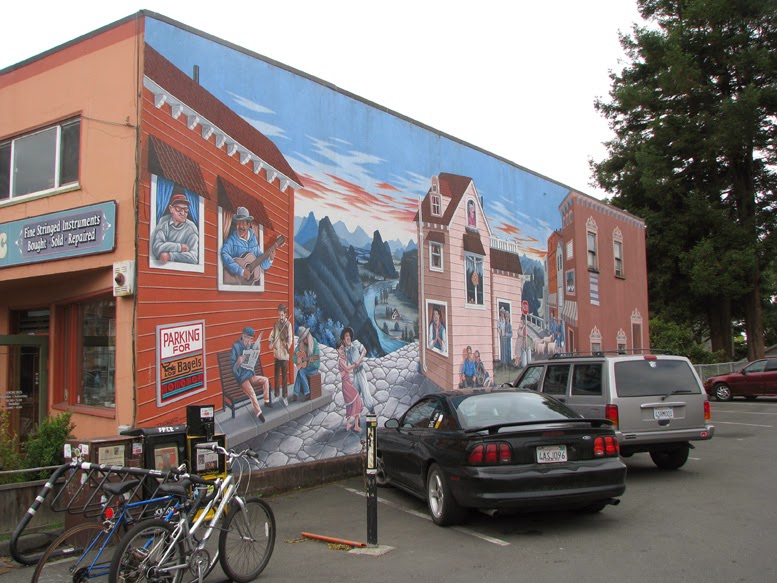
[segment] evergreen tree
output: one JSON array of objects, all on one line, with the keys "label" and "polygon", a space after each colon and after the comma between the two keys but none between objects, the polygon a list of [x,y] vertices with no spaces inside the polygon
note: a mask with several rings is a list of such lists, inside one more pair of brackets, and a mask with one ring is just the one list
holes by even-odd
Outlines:
[{"label": "evergreen tree", "polygon": [[607,143],[608,157],[592,166],[598,184],[614,197],[608,202],[646,219],[650,303],[652,315],[693,328],[699,337],[709,331],[713,350],[732,355],[732,321],[744,319],[750,359],[764,356],[764,307],[774,292],[773,281],[762,276],[773,267],[776,254],[774,237],[777,148],[777,0],[636,0],[645,23],[620,39],[629,60],[621,73],[613,73],[609,100],[596,100],[596,108],[606,118],[617,138]]}]

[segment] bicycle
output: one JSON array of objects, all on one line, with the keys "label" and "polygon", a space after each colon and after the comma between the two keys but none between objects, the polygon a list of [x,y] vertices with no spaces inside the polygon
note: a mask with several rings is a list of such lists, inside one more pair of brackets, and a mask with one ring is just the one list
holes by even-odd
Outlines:
[{"label": "bicycle", "polygon": [[[226,477],[217,479],[198,516],[190,521],[191,513],[176,522],[153,519],[141,522],[128,532],[114,554],[111,565],[109,583],[180,583],[187,569],[195,578],[192,582],[202,583],[207,573],[207,567],[213,568],[216,558],[211,557],[206,545],[214,530],[220,530],[217,558],[226,576],[237,583],[247,583],[255,579],[265,569],[273,552],[276,533],[276,525],[274,515],[269,505],[258,497],[243,498],[237,493],[245,471],[245,464],[238,464],[238,473],[233,472],[235,462],[258,457],[252,450],[245,450],[238,453],[224,448],[215,443],[197,444],[197,449],[209,449],[227,458],[228,473]],[[205,532],[198,538],[202,528]]]},{"label": "bicycle", "polygon": [[[151,498],[129,503],[125,498],[142,483],[138,480],[102,483],[99,488],[106,496],[101,523],[84,523],[68,529],[54,540],[45,551],[38,562],[32,577],[32,583],[53,583],[64,582],[81,583],[108,575],[112,558],[122,533],[126,532],[148,512],[153,511],[165,520],[171,520],[182,506],[196,508],[198,501],[185,497],[192,483],[206,485],[212,482],[184,472],[185,465],[167,473],[164,479],[173,478],[181,481],[174,483],[163,483],[158,486],[156,495]],[[158,477],[163,474],[153,471],[149,475]],[[133,473],[144,470],[132,469]],[[126,471],[131,469],[120,468]]]}]

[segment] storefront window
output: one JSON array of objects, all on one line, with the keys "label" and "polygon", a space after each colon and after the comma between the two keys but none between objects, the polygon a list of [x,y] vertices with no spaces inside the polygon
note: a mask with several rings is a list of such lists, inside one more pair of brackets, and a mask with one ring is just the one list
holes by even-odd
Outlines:
[{"label": "storefront window", "polygon": [[115,407],[114,375],[115,371],[115,301],[111,297],[79,305],[79,326],[82,345],[80,358],[82,382],[77,400],[78,404],[103,407]]}]

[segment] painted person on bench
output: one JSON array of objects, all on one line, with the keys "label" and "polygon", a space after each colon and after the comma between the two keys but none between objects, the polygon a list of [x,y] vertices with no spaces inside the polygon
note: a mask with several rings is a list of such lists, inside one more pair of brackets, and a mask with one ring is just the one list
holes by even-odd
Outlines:
[{"label": "painted person on bench", "polygon": [[290,402],[301,400],[306,402],[310,397],[310,385],[308,377],[318,371],[320,364],[320,349],[317,341],[310,333],[310,328],[300,327],[299,332],[299,339],[297,347],[293,356],[293,361],[297,368],[297,375],[295,380],[293,394],[289,399]]},{"label": "painted person on bench", "polygon": [[251,401],[256,418],[263,422],[265,418],[256,396],[256,388],[261,385],[265,407],[272,407],[269,401],[270,396],[269,391],[269,380],[266,376],[257,375],[255,371],[242,365],[245,359],[244,352],[251,347],[254,342],[255,330],[251,327],[245,327],[239,339],[233,344],[231,352],[231,361],[232,371],[238,384],[243,390]]}]

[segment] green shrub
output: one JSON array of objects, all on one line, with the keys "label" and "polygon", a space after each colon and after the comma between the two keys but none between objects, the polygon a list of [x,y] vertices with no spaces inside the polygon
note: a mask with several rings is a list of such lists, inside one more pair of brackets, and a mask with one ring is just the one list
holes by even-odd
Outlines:
[{"label": "green shrub", "polygon": [[[26,443],[20,443],[18,436],[11,426],[10,412],[0,410],[0,470],[7,471],[64,464],[63,455],[65,440],[72,438],[72,432],[75,426],[71,421],[72,413],[66,412],[54,417],[48,417],[32,431]],[[22,473],[10,475],[0,476],[0,483],[12,483],[44,478],[48,477],[52,473],[47,470],[37,473]]]}]

